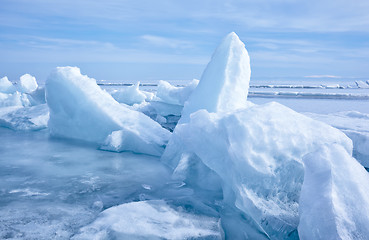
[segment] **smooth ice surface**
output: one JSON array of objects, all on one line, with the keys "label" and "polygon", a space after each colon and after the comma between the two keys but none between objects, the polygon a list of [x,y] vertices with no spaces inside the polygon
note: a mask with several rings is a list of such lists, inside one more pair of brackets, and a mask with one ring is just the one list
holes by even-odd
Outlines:
[{"label": "smooth ice surface", "polygon": [[0,239],[68,239],[78,232],[80,228],[92,222],[103,209],[127,202],[163,197],[169,198],[171,194],[180,198],[187,194],[170,182],[170,171],[155,157],[139,154],[110,152],[97,150],[89,145],[60,139],[50,138],[48,132],[44,130],[27,132],[10,130],[0,127]]},{"label": "smooth ice surface", "polygon": [[[223,114],[219,113],[209,113],[205,110],[201,110],[191,115],[189,123],[179,123],[172,137],[174,139],[171,151],[179,150],[177,154],[173,156],[178,159],[165,159],[168,155],[161,157],[164,162],[179,163],[183,161],[183,152],[193,155],[221,178],[225,203],[235,206],[248,216],[248,221],[256,226],[254,231],[264,231],[265,235],[277,239],[284,239],[295,236],[299,219],[298,210],[299,197],[304,174],[302,159],[304,155],[315,151],[322,145],[335,143],[341,145],[349,155],[352,150],[352,142],[342,132],[323,123],[313,120],[277,103],[271,103],[263,105],[256,105],[240,110]],[[191,180],[191,171],[187,170],[187,178]],[[190,168],[196,166],[192,164]]]},{"label": "smooth ice surface", "polygon": [[7,77],[6,76],[2,78],[0,78],[0,93],[14,93],[16,90],[13,84],[9,81]]},{"label": "smooth ice surface", "polygon": [[[167,220],[171,223],[165,216],[172,216],[180,221],[182,218],[188,224],[186,230],[191,233],[214,233],[211,237],[204,239],[218,239],[220,234],[214,232],[219,230],[218,223],[219,216],[214,208],[209,207],[209,202],[202,203],[191,188],[180,182],[172,181],[171,176],[171,170],[161,163],[158,158],[141,154],[126,153],[119,153],[96,150],[88,144],[63,139],[51,138],[46,130],[26,132],[0,128],[0,194],[0,239],[69,239],[79,233],[87,233],[84,227],[101,218],[100,212],[125,203],[150,200],[166,199],[166,203],[156,209],[153,203],[153,211],[165,217],[159,219],[153,215],[151,219],[156,219],[165,226],[172,226],[171,234],[175,234],[175,229],[181,229],[181,224],[167,225],[162,221]],[[137,211],[137,222],[149,220],[151,216],[146,216],[143,212]],[[130,216],[134,218],[135,210],[129,206],[135,205],[126,205],[130,210]],[[190,223],[193,223],[195,228],[189,229]],[[110,234],[107,239],[116,239]],[[119,214],[123,219],[127,215]],[[141,226],[132,226],[137,230]],[[160,212],[161,207],[166,211]],[[108,223],[104,227],[109,228]],[[136,205],[138,209],[143,209]]]},{"label": "smooth ice surface", "polygon": [[115,91],[111,93],[114,99],[121,103],[124,103],[130,105],[143,103],[147,98],[150,99],[153,97],[153,93],[146,93],[146,94],[142,91],[140,91],[139,86],[140,82],[137,82],[135,85],[129,86]]},{"label": "smooth ice surface", "polygon": [[94,222],[87,226],[81,229],[81,233],[72,239],[105,239],[109,238],[122,239],[197,239],[221,239],[219,228],[218,219],[195,215],[171,208],[164,200],[151,200],[147,201],[132,202],[112,207],[102,212]]},{"label": "smooth ice surface", "polygon": [[23,93],[30,93],[34,91],[38,88],[38,85],[35,77],[34,77],[29,74],[25,74],[20,77],[19,86],[19,91],[21,91]]},{"label": "smooth ice surface", "polygon": [[175,105],[179,105],[183,106],[184,104],[188,99],[191,94],[197,86],[200,80],[194,79],[184,87],[177,87],[172,85],[168,82],[164,81],[159,81],[157,91],[155,96],[157,97],[156,101],[160,101],[169,104]]},{"label": "smooth ice surface", "polygon": [[190,114],[200,109],[205,109],[209,112],[229,111],[245,107],[248,91],[251,72],[250,67],[250,61],[249,56],[244,44],[240,40],[236,34],[232,32],[225,37],[222,42],[217,48],[202,75],[200,82],[187,101],[182,112],[182,121],[186,121],[189,117]]},{"label": "smooth ice surface", "polygon": [[[46,95],[47,103],[50,109],[50,118],[48,126],[52,135],[78,139],[95,143],[106,145],[105,149],[111,150],[115,150],[117,145],[119,145],[119,151],[127,150],[142,153],[140,145],[154,145],[155,151],[151,152],[144,151],[144,153],[158,155],[157,149],[164,150],[164,147],[170,135],[169,131],[162,128],[159,124],[140,112],[134,111],[120,104],[112,98],[112,96],[100,88],[93,79],[81,74],[79,69],[75,67],[57,67],[48,78],[46,84]],[[107,137],[115,131],[121,131],[121,139]],[[126,149],[124,144],[130,141],[132,144]],[[121,144],[117,144],[119,140]]]},{"label": "smooth ice surface", "polygon": [[367,239],[369,235],[369,175],[361,165],[347,153],[347,151],[338,144],[333,144],[329,145],[325,145],[304,157],[305,174],[301,192],[299,209],[300,215],[300,222],[298,228],[300,239],[319,239],[330,240],[340,239],[344,240],[353,239]]}]

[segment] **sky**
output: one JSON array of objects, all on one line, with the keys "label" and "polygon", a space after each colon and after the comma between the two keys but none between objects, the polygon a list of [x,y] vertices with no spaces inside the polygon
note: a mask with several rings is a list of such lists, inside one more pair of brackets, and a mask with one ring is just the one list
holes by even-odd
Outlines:
[{"label": "sky", "polygon": [[43,0],[0,0],[0,77],[7,76],[11,80],[15,80],[25,73],[33,75],[40,81],[44,81],[53,68],[60,66],[79,66],[82,73],[99,80],[115,81],[124,80],[137,81],[199,79],[213,52],[224,36],[234,30],[245,44],[251,58],[252,79],[319,76],[369,78],[369,0],[312,0],[308,1],[296,0],[167,0],[130,0],[61,0],[57,1]]}]

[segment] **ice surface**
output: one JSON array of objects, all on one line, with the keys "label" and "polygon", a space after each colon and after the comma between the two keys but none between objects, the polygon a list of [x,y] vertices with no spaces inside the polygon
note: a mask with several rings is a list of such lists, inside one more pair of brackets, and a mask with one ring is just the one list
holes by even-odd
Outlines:
[{"label": "ice surface", "polygon": [[7,77],[6,76],[0,79],[0,93],[14,93],[16,90],[13,84],[9,81]]},{"label": "ice surface", "polygon": [[248,91],[251,72],[250,67],[250,61],[248,53],[245,48],[245,46],[234,32],[232,32],[225,37],[214,53],[211,60],[208,64],[202,75],[200,82],[187,101],[182,112],[182,117],[181,121],[186,121],[189,117],[190,114],[200,109],[205,109],[209,112],[229,111],[245,107]]},{"label": "ice surface", "polygon": [[15,130],[38,130],[46,128],[49,118],[49,110],[47,104],[42,104],[37,106],[27,107],[16,106],[12,107],[0,108],[0,127],[6,127]]},{"label": "ice surface", "polygon": [[98,218],[91,224],[81,229],[81,233],[72,239],[105,239],[109,238],[118,239],[197,239],[221,239],[219,228],[218,219],[195,215],[173,209],[163,200],[153,200],[149,201],[133,202],[112,207],[102,212]]},{"label": "ice surface", "polygon": [[[180,198],[184,196],[179,189],[166,183],[170,182],[170,171],[160,162],[158,158],[141,154],[125,153],[117,153],[97,150],[88,145],[63,139],[50,138],[46,130],[26,132],[0,128],[0,239],[69,239],[78,232],[80,228],[93,222],[102,210],[127,202],[160,197],[165,198],[170,197],[169,192]],[[142,185],[150,185],[150,190],[143,188]]]},{"label": "ice surface", "polygon": [[[111,95],[104,91],[97,85],[95,80],[86,76],[81,74],[79,69],[75,67],[57,67],[48,78],[46,84],[46,95],[47,103],[50,109],[50,118],[48,126],[52,135],[77,139],[107,145],[105,149],[122,151],[127,150],[141,153],[142,145],[153,145],[155,151],[148,154],[158,155],[157,149],[164,150],[164,146],[170,135],[169,131],[165,130],[157,123],[142,113],[132,110],[120,104],[113,99]],[[121,131],[121,138],[117,140],[117,133],[113,137],[107,137],[115,131]],[[124,143],[135,143],[135,146],[130,144],[126,149]]]},{"label": "ice surface", "polygon": [[[179,159],[163,159],[164,162],[181,163],[184,152],[192,154],[218,175],[222,180],[223,193],[227,204],[235,206],[250,218],[251,223],[260,228],[255,232],[264,231],[270,238],[285,239],[296,231],[298,220],[298,200],[304,174],[302,159],[304,155],[315,151],[320,145],[338,143],[351,155],[352,143],[342,132],[323,123],[313,120],[277,103],[271,103],[263,105],[257,105],[241,110],[225,114],[217,113],[209,113],[205,110],[201,110],[191,115],[189,123],[178,124],[172,137],[175,143],[172,147],[178,150],[179,154],[173,156]],[[187,178],[191,180],[191,171],[187,170]]]},{"label": "ice surface", "polygon": [[111,94],[115,100],[119,101],[117,102],[128,104],[128,105],[139,104],[143,102],[147,99],[149,100],[152,99],[152,98],[154,94],[152,93],[140,91],[139,88],[140,82],[137,82],[135,85],[129,86],[113,92]]},{"label": "ice surface", "polygon": [[19,91],[21,91],[23,93],[30,93],[34,91],[38,88],[38,85],[35,77],[34,77],[29,74],[25,74],[20,77],[19,86]]},{"label": "ice surface", "polygon": [[184,104],[188,99],[191,94],[197,86],[200,80],[194,79],[191,82],[184,87],[177,87],[172,85],[168,82],[160,80],[157,88],[156,97],[159,98],[155,101],[160,101],[169,104],[175,105],[179,105],[183,106]]},{"label": "ice surface", "polygon": [[300,239],[367,239],[369,235],[369,230],[368,226],[369,218],[369,178],[368,174],[361,165],[352,158],[343,147],[335,143],[331,145],[325,145],[304,157],[305,173],[304,180],[301,192],[299,209],[300,215],[300,222],[298,228]]}]

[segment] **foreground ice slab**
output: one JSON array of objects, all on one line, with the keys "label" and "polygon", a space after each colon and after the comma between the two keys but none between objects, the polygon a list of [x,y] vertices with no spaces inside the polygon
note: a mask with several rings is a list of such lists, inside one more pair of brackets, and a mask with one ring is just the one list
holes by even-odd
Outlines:
[{"label": "foreground ice slab", "polygon": [[[224,197],[224,201],[231,206],[235,206],[248,216],[250,223],[255,226],[255,232],[264,231],[265,235],[273,239],[286,239],[297,235],[296,231],[299,220],[298,210],[300,193],[304,175],[304,167],[302,159],[306,154],[313,152],[322,146],[329,144],[339,144],[349,156],[352,152],[352,142],[342,132],[323,123],[313,120],[277,103],[270,103],[263,105],[257,105],[241,110],[222,114],[218,113],[212,113],[202,110],[192,114],[189,122],[177,125],[174,136],[176,145],[172,146],[172,150],[176,148],[179,152],[175,157],[180,158],[173,162],[178,162],[188,181],[198,178],[196,169],[187,169],[197,167],[193,164],[188,164],[186,169],[184,162],[188,162],[183,153],[183,151],[204,164],[221,178]],[[350,159],[345,164],[357,164],[355,159]],[[351,180],[340,179],[344,181],[356,181]]]},{"label": "foreground ice slab", "polygon": [[150,200],[152,201],[133,202],[109,208],[101,213],[99,218],[89,225],[81,229],[81,233],[72,239],[105,239],[107,238],[120,239],[195,239],[199,238],[204,239],[221,239],[218,223],[218,219],[193,215],[188,213],[177,211],[166,204],[166,202],[161,200]]},{"label": "foreground ice slab", "polygon": [[363,239],[367,239],[369,235],[369,230],[368,226],[369,220],[369,181],[368,174],[361,165],[352,158],[342,146],[335,144],[323,146],[303,158],[305,169],[305,173],[304,180],[301,192],[299,209],[300,213],[300,222],[298,228],[300,239]]},{"label": "foreground ice slab", "polygon": [[[47,103],[50,109],[50,118],[48,126],[52,135],[67,137],[106,145],[104,149],[122,151],[126,150],[142,153],[157,155],[162,152],[167,141],[170,135],[169,131],[165,130],[157,123],[145,115],[139,112],[131,110],[121,105],[113,99],[111,95],[104,91],[97,85],[95,80],[86,76],[81,74],[79,69],[75,67],[57,67],[51,74],[47,80],[46,85],[46,95]],[[140,145],[153,145],[154,150],[143,151]],[[120,139],[114,135],[114,138],[106,138],[115,131],[121,131]],[[127,149],[123,143],[128,143],[132,143]]]},{"label": "foreground ice slab", "polygon": [[202,75],[200,82],[187,101],[182,112],[182,117],[181,121],[185,121],[189,116],[192,113],[200,109],[205,109],[209,112],[229,111],[245,107],[247,104],[246,102],[251,72],[250,67],[250,61],[249,56],[244,44],[240,40],[236,34],[232,32],[225,37],[214,53],[211,60],[208,64]]}]

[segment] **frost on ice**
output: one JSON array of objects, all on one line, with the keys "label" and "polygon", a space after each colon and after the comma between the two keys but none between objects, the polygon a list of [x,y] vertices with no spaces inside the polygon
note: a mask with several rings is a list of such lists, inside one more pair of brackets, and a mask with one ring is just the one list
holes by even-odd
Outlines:
[{"label": "frost on ice", "polygon": [[[302,215],[302,224],[299,229],[301,239],[315,239],[308,233],[319,232],[320,227],[319,216],[325,214],[337,219],[342,219],[342,223],[332,220],[330,229],[337,229],[347,222],[352,224],[341,230],[351,233],[339,236],[363,239],[368,233],[362,222],[368,222],[367,217],[361,217],[360,209],[367,209],[369,202],[367,195],[369,185],[359,183],[368,181],[368,175],[352,156],[352,141],[340,131],[323,123],[313,120],[277,103],[271,103],[263,105],[252,105],[245,102],[247,91],[233,93],[234,89],[247,89],[249,79],[245,73],[249,73],[249,65],[240,64],[239,59],[247,59],[246,51],[234,33],[228,35],[217,50],[205,71],[197,89],[193,93],[185,104],[182,117],[175,129],[161,161],[163,161],[175,169],[173,176],[181,178],[186,182],[202,188],[206,185],[219,184],[222,188],[225,206],[234,207],[243,213],[249,228],[240,228],[237,236],[232,235],[231,224],[227,223],[230,218],[221,220],[226,236],[256,239],[293,239],[298,238],[297,228],[300,220],[299,212],[309,212],[308,203],[316,200],[323,206],[333,205],[346,209],[348,215],[339,215],[340,213],[319,207],[319,215],[313,214]],[[326,198],[320,199],[305,193],[308,191],[320,191],[316,189],[309,189],[309,179],[313,174],[308,175],[306,184],[304,180],[304,172],[314,171],[314,166],[322,161],[320,156],[324,156],[328,173],[336,173],[332,180],[343,183],[332,186],[342,195],[337,200],[330,190],[322,193]],[[327,147],[332,155],[343,155],[341,160],[334,161],[335,157],[325,157],[326,155],[308,155]],[[351,193],[348,186],[354,189],[360,200],[355,208],[349,208]],[[305,189],[301,199],[306,202],[299,207],[300,195],[302,185]],[[208,88],[214,90],[213,95],[209,94],[209,98],[203,98]],[[351,174],[350,170],[360,172],[360,175]],[[316,236],[324,240],[328,235]],[[211,82],[210,79],[215,79],[221,83]],[[203,178],[203,173],[207,173],[209,177]],[[228,73],[222,75],[218,72]],[[314,213],[315,209],[309,209]]]},{"label": "frost on ice", "polygon": [[[46,83],[46,95],[47,103],[50,109],[50,118],[48,126],[52,135],[60,136],[82,140],[104,145],[104,149],[116,151],[123,151],[127,150],[142,153],[157,155],[163,151],[170,134],[167,130],[163,129],[160,125],[143,114],[139,112],[131,110],[115,101],[110,94],[104,91],[97,85],[95,80],[86,76],[81,74],[79,69],[75,67],[58,67],[49,76]],[[143,153],[141,145],[152,145],[155,151],[148,150]],[[119,144],[119,142],[125,143],[128,142],[132,143],[128,150],[124,144]],[[121,131],[121,134],[112,134],[115,131]]]}]

